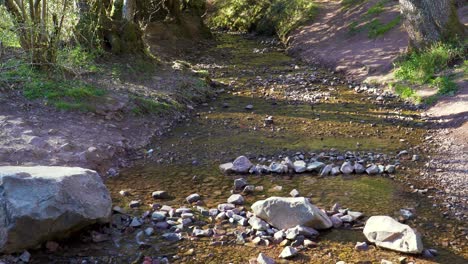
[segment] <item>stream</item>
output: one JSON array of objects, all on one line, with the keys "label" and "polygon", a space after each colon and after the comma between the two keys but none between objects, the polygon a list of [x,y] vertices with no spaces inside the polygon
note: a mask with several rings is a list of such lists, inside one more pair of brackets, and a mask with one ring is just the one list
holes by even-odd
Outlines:
[{"label": "stream", "polygon": [[[403,160],[395,175],[379,176],[349,175],[320,177],[316,174],[275,175],[225,175],[217,168],[220,164],[234,160],[237,156],[246,155],[255,163],[263,158],[268,160],[314,153],[376,153],[392,163],[398,151],[405,150],[417,154],[417,147],[424,136],[424,123],[414,108],[389,95],[368,88],[358,93],[354,89],[357,85],[330,71],[305,65],[286,55],[283,47],[271,39],[261,39],[242,35],[216,34],[217,44],[207,50],[200,50],[190,61],[196,69],[208,71],[212,80],[216,82],[216,99],[196,107],[196,115],[188,117],[148,147],[154,150],[152,155],[140,161],[136,166],[122,171],[119,176],[106,181],[114,202],[132,216],[142,214],[154,203],[169,205],[175,208],[188,205],[184,198],[193,193],[201,194],[204,208],[214,208],[230,196],[234,179],[244,176],[251,185],[263,186],[263,190],[245,196],[247,209],[255,201],[271,196],[289,196],[291,189],[297,189],[302,196],[310,197],[313,204],[327,209],[339,202],[343,207],[362,212],[367,216],[378,215],[398,216],[400,208],[415,208],[417,218],[406,223],[421,232],[425,248],[436,248],[440,254],[432,260],[373,247],[368,251],[360,252],[353,250],[356,241],[366,241],[360,229],[334,229],[321,233],[316,248],[306,250],[288,263],[335,263],[341,259],[349,263],[380,263],[381,258],[396,262],[401,255],[420,263],[467,263],[468,251],[465,236],[460,236],[465,224],[446,219],[425,196],[414,192],[406,181],[419,172],[417,168],[424,165],[424,161]],[[99,243],[68,242],[68,249],[56,254],[55,259],[86,257],[99,263],[129,263],[144,256],[167,256],[171,263],[246,263],[261,252],[276,258],[282,250],[280,246],[237,245],[229,235],[236,229],[231,224],[209,223],[205,226],[225,229],[226,237],[224,245],[213,243],[213,238],[188,238],[178,242],[162,241],[159,231],[146,241],[149,246],[139,246],[135,241],[136,231],[111,231],[112,239]],[[166,190],[171,197],[166,200],[155,201],[151,196],[152,191]],[[140,200],[143,204],[138,210],[127,207],[134,200]],[[128,190],[132,195],[125,197],[119,194],[120,190]],[[265,118],[270,116],[274,123],[265,124]],[[282,186],[282,190],[275,190],[274,186]]]}]

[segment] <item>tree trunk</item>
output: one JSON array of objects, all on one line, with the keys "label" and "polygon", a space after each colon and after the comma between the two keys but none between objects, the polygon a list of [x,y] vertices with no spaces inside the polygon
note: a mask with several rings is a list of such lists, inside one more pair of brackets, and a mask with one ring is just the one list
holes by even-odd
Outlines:
[{"label": "tree trunk", "polygon": [[128,21],[133,22],[135,14],[135,7],[136,5],[135,0],[124,0],[123,3],[122,11],[122,15],[123,19]]},{"label": "tree trunk", "polygon": [[405,20],[404,24],[410,39],[410,47],[417,50],[422,49],[436,42],[451,40],[464,37],[465,33],[464,25],[461,24],[458,18],[454,0],[399,0],[400,4],[401,12]]}]

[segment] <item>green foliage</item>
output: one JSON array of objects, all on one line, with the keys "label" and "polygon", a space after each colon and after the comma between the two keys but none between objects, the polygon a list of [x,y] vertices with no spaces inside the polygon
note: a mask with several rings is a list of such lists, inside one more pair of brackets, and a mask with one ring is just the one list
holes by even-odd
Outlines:
[{"label": "green foliage", "polygon": [[380,14],[384,11],[384,5],[389,1],[387,0],[382,0],[378,2],[373,6],[367,10],[366,15],[369,16],[376,16]]},{"label": "green foliage", "polygon": [[398,79],[410,81],[411,83],[422,84],[427,83],[434,78],[434,74],[447,68],[450,63],[464,56],[464,49],[452,44],[439,43],[421,52],[414,52],[408,55],[403,61],[398,63],[396,68],[395,75]]},{"label": "green foliage", "polygon": [[368,0],[342,0],[342,2],[341,3],[344,8],[350,8],[354,6],[358,5]]},{"label": "green foliage", "polygon": [[388,23],[384,24],[379,20],[378,19],[374,19],[367,25],[368,29],[368,37],[371,38],[375,38],[379,36],[383,35],[389,31],[393,28],[400,24],[401,18],[401,16],[397,16],[397,17],[393,19]]},{"label": "green foliage", "polygon": [[417,96],[416,92],[411,87],[398,83],[396,83],[391,85],[394,89],[395,93],[399,95],[401,98],[406,99],[410,99],[416,102],[417,103],[419,103],[421,100],[419,96]]},{"label": "green foliage", "polygon": [[97,57],[101,55],[99,51],[93,52],[89,51],[85,49],[80,46],[74,46],[76,47],[71,47],[63,49],[58,52],[58,56],[57,61],[58,66],[74,72],[78,74],[85,72],[91,73],[98,72],[98,67],[95,61]]},{"label": "green foliage", "polygon": [[223,28],[231,30],[248,32],[253,31],[264,34],[276,34],[282,38],[286,37],[287,34],[304,22],[313,18],[317,12],[317,6],[314,2],[305,0],[217,0],[213,3],[217,8],[216,12],[211,18],[209,22],[212,27]]},{"label": "green foliage", "polygon": [[450,77],[446,76],[441,76],[443,77],[438,77],[434,79],[431,81],[432,85],[438,89],[438,94],[443,95],[454,95],[457,90],[457,86],[456,84]]},{"label": "green foliage", "polygon": [[15,32],[13,21],[11,18],[10,14],[6,11],[4,6],[0,5],[0,42],[2,42],[5,47],[14,47],[16,48],[20,47],[19,39]]}]

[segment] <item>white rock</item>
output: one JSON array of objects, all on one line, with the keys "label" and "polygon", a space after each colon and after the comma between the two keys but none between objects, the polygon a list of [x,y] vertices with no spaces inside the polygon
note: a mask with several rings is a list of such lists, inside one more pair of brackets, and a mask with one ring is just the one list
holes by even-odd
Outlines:
[{"label": "white rock", "polygon": [[324,166],[325,168],[325,164],[321,162],[315,161],[316,162],[312,162],[307,165],[307,171],[320,171]]},{"label": "white rock", "polygon": [[291,196],[294,197],[298,197],[300,195],[298,191],[295,189],[293,189],[290,193]]},{"label": "white rock", "polygon": [[305,172],[307,168],[306,167],[306,163],[302,160],[298,160],[293,163],[294,169],[295,172],[297,173],[301,173]]},{"label": "white rock", "polygon": [[257,260],[256,258],[257,264],[275,264],[275,263],[274,259],[273,259],[269,257],[263,253],[260,253],[257,258]]},{"label": "white rock", "polygon": [[229,162],[230,163],[225,163],[220,165],[219,167],[220,171],[224,173],[228,173],[233,172],[233,163]]},{"label": "white rock", "polygon": [[235,172],[240,173],[248,173],[250,168],[253,166],[253,165],[247,157],[243,156],[238,156],[233,162],[232,170]]},{"label": "white rock", "polygon": [[372,216],[367,221],[363,231],[364,234],[369,241],[376,244],[377,246],[405,253],[421,253],[423,250],[423,244],[420,235],[407,225],[402,224],[388,216]]},{"label": "white rock", "polygon": [[267,199],[255,202],[251,207],[255,215],[269,223],[271,225],[279,229],[287,229],[298,225],[310,227],[317,229],[326,229],[332,227],[332,222],[324,212],[309,202],[309,200],[303,197],[292,198],[290,197],[271,197]]},{"label": "white rock", "polygon": [[243,196],[239,194],[232,194],[227,200],[227,202],[232,204],[239,205],[240,205],[244,204],[244,200],[245,201]]},{"label": "white rock", "polygon": [[91,170],[75,167],[48,167],[44,166],[26,167],[5,166],[0,168],[0,252],[7,253],[16,252],[36,246],[51,237],[64,238],[77,229],[99,222],[108,222],[111,212],[112,204],[109,192],[96,172]]},{"label": "white rock", "polygon": [[267,230],[268,228],[268,224],[263,220],[255,216],[254,216],[250,218],[248,222],[252,227],[253,229],[258,230]]},{"label": "white rock", "polygon": [[279,257],[282,258],[286,259],[287,258],[291,258],[297,255],[298,251],[294,248],[289,246],[286,246],[282,251]]}]

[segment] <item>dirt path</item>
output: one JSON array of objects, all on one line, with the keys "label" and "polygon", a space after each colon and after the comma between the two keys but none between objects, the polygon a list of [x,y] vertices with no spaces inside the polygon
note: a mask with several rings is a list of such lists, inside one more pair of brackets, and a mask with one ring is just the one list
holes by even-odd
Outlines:
[{"label": "dirt path", "polygon": [[427,143],[433,147],[433,154],[423,173],[423,177],[427,179],[439,188],[436,198],[443,200],[442,206],[444,211],[466,221],[468,220],[468,83],[466,80],[459,83],[460,89],[456,96],[442,98],[437,104],[427,110],[425,114],[429,120],[433,122],[433,129],[430,131],[431,137],[427,139]]},{"label": "dirt path", "polygon": [[[320,6],[319,17],[309,24],[301,27],[292,33],[288,42],[290,53],[303,59],[308,63],[325,65],[339,71],[343,71],[352,78],[361,81],[370,77],[375,77],[387,74],[392,68],[392,62],[406,49],[408,41],[407,34],[401,26],[397,26],[382,36],[373,39],[369,38],[367,30],[360,30],[352,33],[353,21],[358,27],[366,15],[367,10],[379,1],[373,0],[367,1],[363,4],[352,6],[348,8],[343,8],[341,1],[323,0],[318,2]],[[387,23],[399,15],[399,11],[397,2],[391,2],[385,6],[385,11],[377,17],[383,23]]]}]

